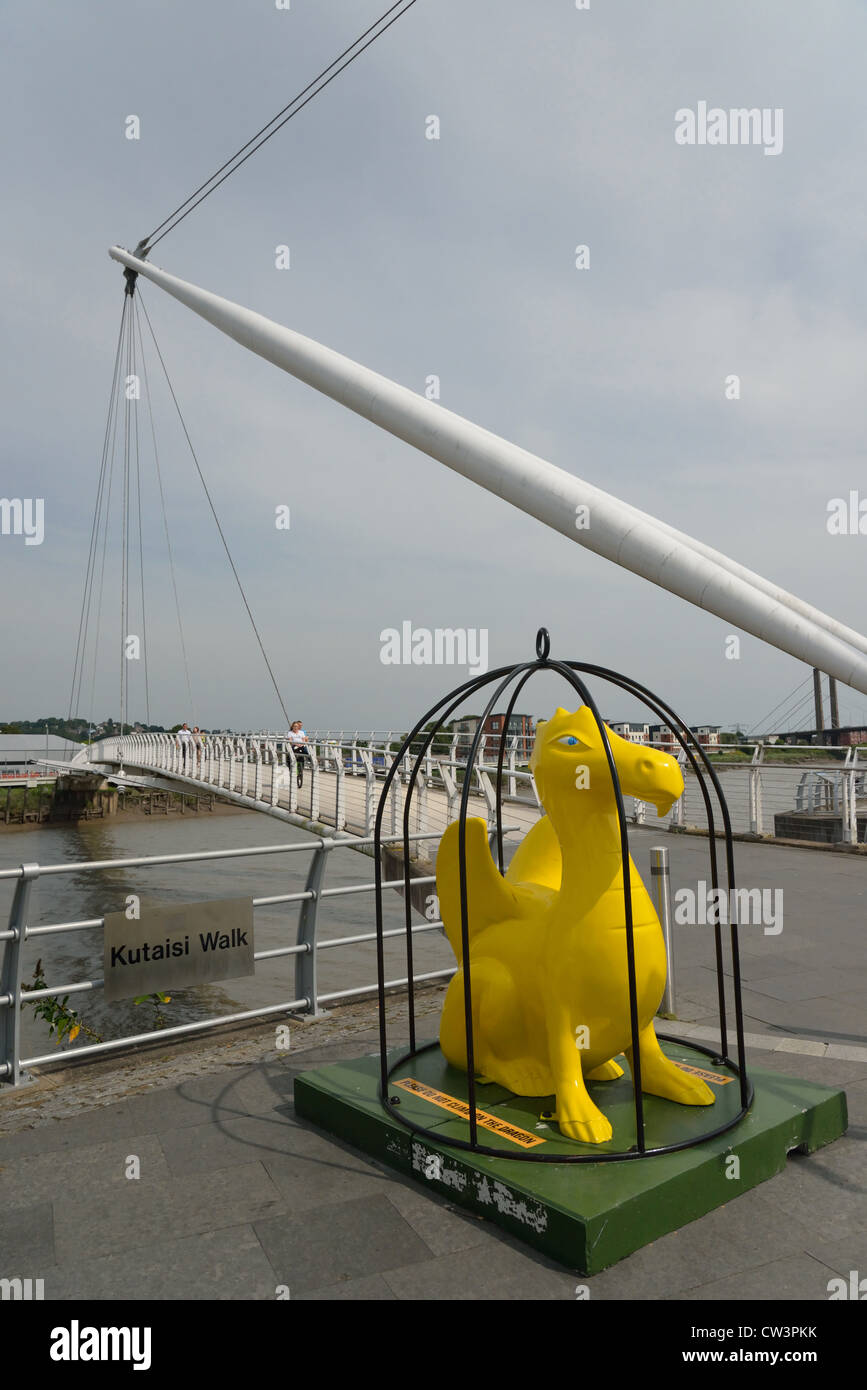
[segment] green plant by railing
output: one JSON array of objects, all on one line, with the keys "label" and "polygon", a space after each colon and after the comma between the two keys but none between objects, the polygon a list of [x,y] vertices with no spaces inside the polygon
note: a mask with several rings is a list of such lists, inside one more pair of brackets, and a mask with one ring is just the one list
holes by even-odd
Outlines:
[{"label": "green plant by railing", "polygon": [[[60,1045],[65,1040],[71,1043],[82,1033],[96,1042],[101,1042],[103,1038],[78,1017],[77,1011],[68,1007],[69,994],[60,999],[51,995],[37,1000],[25,1000],[20,1003],[22,1009],[27,1005],[33,1008],[36,1016],[44,1019],[49,1025],[49,1034],[55,1036],[56,1045]],[[36,962],[33,981],[22,985],[23,989],[28,991],[45,989],[48,985],[42,973],[42,963],[41,959]]]},{"label": "green plant by railing", "polygon": [[136,1005],[148,1004],[154,1009],[153,1020],[153,1026],[159,1028],[164,1027],[169,1021],[167,1017],[161,1010],[161,1005],[171,1003],[171,996],[160,992],[155,992],[150,994],[136,997],[132,1002]]}]

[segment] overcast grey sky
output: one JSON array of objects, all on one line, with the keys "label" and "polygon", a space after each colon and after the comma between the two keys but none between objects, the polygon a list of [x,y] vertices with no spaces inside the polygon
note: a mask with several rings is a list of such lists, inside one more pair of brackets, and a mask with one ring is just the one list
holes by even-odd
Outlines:
[{"label": "overcast grey sky", "polygon": [[[867,341],[863,87],[867,10],[854,0],[730,2],[595,0],[580,12],[570,0],[422,0],[154,251],[154,263],[307,334],[420,392],[438,374],[444,405],[682,528],[863,631],[865,536],[828,535],[827,500],[867,486],[864,460]],[[621,668],[666,696],[691,722],[753,725],[810,673],[798,662],[743,635],[740,661],[725,659],[726,624],[598,558],[242,350],[151,285],[143,292],[224,528],[288,705],[310,726],[400,727],[467,674],[453,667],[381,665],[380,630],[400,626],[487,628],[492,666],[531,656],[536,627],[549,626],[555,654]],[[83,0],[75,5],[8,0],[1,17],[4,222],[0,285],[5,346],[1,496],[45,499],[45,541],[0,535],[0,719],[66,712],[122,291],[109,244],[133,246],[387,7],[384,0],[223,0]],[[187,701],[152,469],[143,455],[151,721],[276,728],[283,721],[164,390],[155,412],[195,696]],[[698,106],[783,108],[783,148],[676,144],[675,111]],[[119,529],[115,527],[94,710],[87,675],[81,713],[119,716]],[[841,687],[843,722],[866,717],[867,699]],[[142,671],[132,672],[131,715],[144,718]],[[602,696],[605,714],[630,717],[637,707]],[[291,530],[275,529],[274,508],[291,506]],[[576,244],[590,245],[590,269],[575,269]],[[741,399],[726,400],[725,378],[741,377]],[[291,270],[274,266],[279,244],[291,247]],[[141,139],[124,138],[128,115],[140,117]],[[440,117],[440,140],[425,139],[427,116]],[[541,713],[550,697],[541,689],[527,703]]]}]

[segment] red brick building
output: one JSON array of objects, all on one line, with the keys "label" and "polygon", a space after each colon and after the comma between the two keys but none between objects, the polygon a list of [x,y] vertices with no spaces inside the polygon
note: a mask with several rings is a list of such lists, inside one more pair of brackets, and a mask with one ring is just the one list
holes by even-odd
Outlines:
[{"label": "red brick building", "polygon": [[[516,754],[519,761],[529,761],[535,735],[535,727],[532,715],[513,713],[509,720],[509,727],[505,734],[506,742],[506,756],[508,756],[511,741],[515,736],[518,740]],[[489,760],[498,756],[500,741],[504,734],[505,712],[491,714],[485,722],[483,739],[480,748],[484,750],[484,757]]]}]

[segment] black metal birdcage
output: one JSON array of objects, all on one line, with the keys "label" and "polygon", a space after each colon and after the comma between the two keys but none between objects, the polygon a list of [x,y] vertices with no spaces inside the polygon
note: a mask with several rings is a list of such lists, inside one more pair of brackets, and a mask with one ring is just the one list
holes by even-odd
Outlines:
[{"label": "black metal birdcage", "polygon": [[[729,1055],[729,1025],[725,982],[723,925],[717,912],[714,928],[720,1043],[717,1049],[688,1040],[689,1049],[710,1058],[739,1082],[740,1108],[723,1123],[677,1142],[652,1146],[647,1143],[644,1102],[641,1088],[636,971],[628,825],[619,776],[603,720],[584,677],[604,682],[636,698],[670,728],[701,791],[707,817],[710,882],[715,893],[719,891],[719,868],[714,796],[718,804],[722,828],[728,903],[735,903],[735,867],[730,816],[717,772],[695,735],[665,701],[628,676],[592,664],[552,659],[548,631],[542,628],[536,637],[536,659],[486,672],[455,688],[424,714],[404,740],[387,771],[375,818],[375,879],[380,1048],[380,1100],[390,1117],[414,1133],[451,1148],[514,1161],[568,1163],[594,1163],[655,1156],[691,1147],[731,1130],[749,1110],[754,1094],[746,1072],[737,921],[728,922],[736,1060]],[[630,1013],[636,1143],[627,1150],[542,1154],[479,1143],[472,1008],[471,948],[467,906],[466,823],[474,768],[492,739],[498,739],[495,793],[495,823],[491,829],[500,873],[504,873],[502,800],[505,749],[510,722],[519,695],[536,674],[558,673],[592,713],[606,754],[619,820]],[[401,1110],[401,1097],[391,1091],[391,1077],[412,1058],[439,1043],[417,1044],[413,956],[410,847],[410,820],[421,772],[437,735],[465,699],[493,686],[471,739],[461,788],[459,843],[462,951],[467,1068],[468,1139],[448,1138],[406,1117]],[[393,782],[408,764],[412,765],[403,791],[403,888],[408,989],[409,1048],[389,1062],[385,998],[383,903],[382,823]],[[494,734],[488,728],[488,718],[498,707],[512,685],[501,730]],[[686,1040],[659,1032],[660,1041],[681,1044]]]}]

